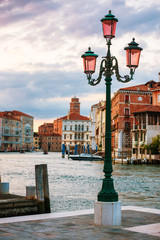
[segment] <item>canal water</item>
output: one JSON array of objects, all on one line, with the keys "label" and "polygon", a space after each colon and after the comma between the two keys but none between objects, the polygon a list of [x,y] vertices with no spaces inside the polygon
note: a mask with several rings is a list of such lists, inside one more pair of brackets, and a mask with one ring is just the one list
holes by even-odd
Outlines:
[{"label": "canal water", "polygon": [[[94,203],[97,197],[97,193],[101,190],[103,174],[103,162],[98,162],[74,161],[66,157],[61,159],[61,153],[50,153],[46,156],[41,152],[37,152],[33,153],[27,153],[23,154],[17,153],[0,153],[0,170],[2,181],[10,183],[10,193],[26,196],[26,186],[35,186],[35,165],[40,164],[47,164],[49,177],[49,186],[52,212],[70,211],[74,210],[89,209],[94,207]],[[119,199],[123,205],[131,205],[148,207],[153,208],[160,208],[160,165],[124,165],[118,164],[113,166],[113,176],[115,188],[119,195]]]}]

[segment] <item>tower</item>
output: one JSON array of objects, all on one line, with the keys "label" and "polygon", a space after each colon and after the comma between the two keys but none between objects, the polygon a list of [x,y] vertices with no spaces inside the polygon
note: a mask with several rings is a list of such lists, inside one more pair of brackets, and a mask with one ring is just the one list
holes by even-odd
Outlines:
[{"label": "tower", "polygon": [[79,114],[80,116],[80,106],[79,97],[78,99],[75,95],[75,97],[71,98],[70,109],[70,114],[75,113]]}]

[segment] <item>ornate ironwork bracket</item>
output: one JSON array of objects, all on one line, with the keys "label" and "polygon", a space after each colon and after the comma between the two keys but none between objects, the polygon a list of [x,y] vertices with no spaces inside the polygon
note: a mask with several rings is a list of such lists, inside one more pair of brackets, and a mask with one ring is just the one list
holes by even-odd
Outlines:
[{"label": "ornate ironwork bracket", "polygon": [[123,78],[119,73],[119,71],[118,62],[116,58],[117,57],[108,57],[106,56],[101,62],[99,74],[99,77],[96,79],[91,79],[92,73],[89,73],[87,74],[88,84],[92,85],[90,86],[95,86],[100,83],[103,74],[106,77],[111,77],[114,73],[115,72],[116,77],[119,82],[127,83],[133,79],[134,71],[132,68],[130,71],[130,75],[132,76],[126,75]]}]

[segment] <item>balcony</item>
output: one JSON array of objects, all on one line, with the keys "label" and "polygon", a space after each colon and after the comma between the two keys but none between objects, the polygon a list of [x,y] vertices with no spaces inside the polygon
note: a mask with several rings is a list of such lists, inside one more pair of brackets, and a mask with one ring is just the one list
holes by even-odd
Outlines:
[{"label": "balcony", "polygon": [[22,142],[12,141],[8,140],[4,140],[3,142],[2,140],[2,145],[3,143],[6,144],[20,144]]},{"label": "balcony", "polygon": [[131,116],[129,114],[125,114],[124,116],[125,118],[129,118]]}]

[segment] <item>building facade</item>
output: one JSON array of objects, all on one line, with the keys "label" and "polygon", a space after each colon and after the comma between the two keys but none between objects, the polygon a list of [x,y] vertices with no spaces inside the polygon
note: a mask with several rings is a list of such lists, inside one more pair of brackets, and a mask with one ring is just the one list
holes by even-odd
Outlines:
[{"label": "building facade", "polygon": [[0,112],[0,150],[3,151],[18,151],[23,149],[28,151],[33,149],[33,117],[19,111],[13,110],[15,111],[12,111]]},{"label": "building facade", "polygon": [[45,133],[40,136],[41,138],[41,147],[43,150],[44,151],[56,152],[60,152],[61,150],[61,145],[62,139],[61,135],[54,133]]},{"label": "building facade", "polygon": [[146,154],[146,153],[143,148],[145,146],[143,145],[148,145],[152,143],[152,138],[156,137],[158,134],[160,137],[160,106],[147,106],[137,110],[135,110],[133,114],[134,114],[134,120],[132,134],[133,134],[132,149],[133,149],[132,156],[135,157],[141,158],[141,154]]},{"label": "building facade", "polygon": [[52,133],[54,132],[54,128],[53,123],[44,123],[44,124],[38,127],[38,132],[39,134]]},{"label": "building facade", "polygon": [[155,101],[157,92],[160,90],[160,82],[150,81],[145,84],[124,88],[119,89],[114,95],[112,99],[111,120],[112,118],[112,148],[118,151],[127,151],[131,149],[132,147],[132,133],[134,116],[133,112],[134,112],[139,109],[143,108],[147,106],[153,106],[153,102]]},{"label": "building facade", "polygon": [[88,119],[90,118],[74,113],[72,113],[62,119],[62,145],[63,143],[67,146],[73,146],[77,145],[84,146],[91,145],[91,120]]},{"label": "building facade", "polygon": [[91,121],[89,117],[84,116],[80,114],[80,105],[79,98],[75,97],[71,98],[70,106],[70,110],[66,116],[54,120],[54,132],[61,135],[62,137],[62,144],[66,144],[66,147],[70,146],[74,147],[76,145],[87,145],[91,145]]}]

